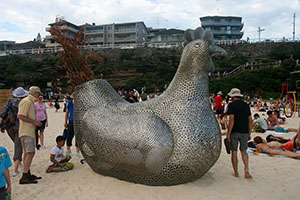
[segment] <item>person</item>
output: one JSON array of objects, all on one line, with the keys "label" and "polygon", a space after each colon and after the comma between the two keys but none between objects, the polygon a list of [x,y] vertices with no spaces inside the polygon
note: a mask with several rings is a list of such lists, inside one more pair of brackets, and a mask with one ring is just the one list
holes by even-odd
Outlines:
[{"label": "person", "polygon": [[262,153],[266,153],[272,155],[270,156],[277,155],[282,155],[286,156],[290,158],[300,158],[300,154],[285,150],[281,147],[283,147],[287,144],[283,144],[276,141],[271,141],[273,142],[268,143],[263,139],[259,136],[256,136],[254,139],[255,145],[256,143],[256,148],[257,152]]},{"label": "person", "polygon": [[292,151],[297,149],[300,148],[300,130],[299,132],[300,127],[300,123],[299,122],[299,127],[298,129],[294,129],[292,130],[298,133],[290,140],[287,140],[282,137],[270,135],[269,134],[266,138],[267,142],[278,142],[284,144],[281,148],[286,149],[284,150]]},{"label": "person", "polygon": [[215,104],[215,109],[217,117],[217,119],[219,119],[221,115],[224,111],[224,108],[222,104],[223,100],[222,96],[222,92],[220,90],[217,94],[217,95],[214,100]]},{"label": "person", "polygon": [[[69,101],[67,105],[65,116],[65,120],[64,127],[67,128],[67,148],[66,155],[70,155],[71,154],[71,150],[72,142],[74,135],[73,117],[74,95],[74,94],[73,92],[70,96],[71,99]],[[79,148],[75,138],[76,153],[75,156],[76,158],[80,158]]]},{"label": "person", "polygon": [[227,128],[227,117],[226,113],[222,113],[220,117],[220,122],[221,128],[222,130],[226,130]]},{"label": "person", "polygon": [[280,143],[286,143],[290,141],[289,139],[284,139],[284,138],[279,136],[275,136],[271,134],[269,134],[266,138],[266,140],[267,142],[276,141]]},{"label": "person", "polygon": [[126,96],[126,101],[131,102],[129,103],[134,103],[138,102],[137,96],[136,98],[133,94],[134,94],[134,91],[132,90],[130,90],[127,97]]},{"label": "person", "polygon": [[24,153],[23,161],[23,165],[24,165],[22,178],[20,179],[19,184],[27,184],[38,183],[37,180],[42,178],[31,174],[30,169],[31,164],[35,154],[35,130],[37,126],[41,126],[42,124],[40,121],[36,120],[36,117],[34,107],[34,103],[37,98],[42,94],[39,87],[33,86],[29,88],[29,94],[26,98],[22,99],[19,105],[18,115],[19,123],[19,135],[23,149]]},{"label": "person", "polygon": [[[9,111],[12,111],[15,120],[15,124],[11,127],[6,129],[7,132],[9,136],[14,143],[14,154],[13,159],[14,163],[13,170],[13,175],[14,177],[20,174],[18,170],[22,160],[22,154],[23,154],[21,142],[19,136],[19,121],[17,117],[19,104],[22,98],[26,97],[28,95],[28,91],[24,90],[24,88],[20,87],[19,87],[12,91],[12,95],[14,98],[8,100],[1,111],[0,116],[0,124],[2,120],[2,119],[7,116]],[[0,131],[4,132],[4,129]]]},{"label": "person", "polygon": [[237,153],[238,143],[240,143],[240,148],[242,159],[244,164],[245,178],[252,178],[249,172],[248,161],[248,155],[246,151],[248,146],[248,142],[251,138],[251,125],[252,123],[250,107],[243,101],[241,99],[243,96],[238,88],[232,88],[228,95],[232,98],[233,102],[229,104],[227,113],[229,116],[229,123],[227,132],[226,137],[229,142],[231,142],[232,146],[231,160],[234,172],[234,177],[239,177],[238,168],[238,164]]},{"label": "person", "polygon": [[[9,167],[13,166],[12,165],[9,155],[5,147],[0,146],[0,200],[5,200],[6,198],[6,193],[9,193],[11,196],[12,191],[12,187],[10,175]],[[7,187],[7,188],[4,187],[8,186]]]},{"label": "person", "polygon": [[56,138],[56,142],[57,144],[51,149],[50,153],[50,157],[49,166],[47,169],[47,173],[54,172],[62,172],[67,171],[70,169],[66,166],[66,162],[68,162],[71,158],[70,154],[64,157],[63,155],[64,151],[65,139],[63,136],[57,136]]},{"label": "person", "polygon": [[268,124],[269,124],[274,127],[276,128],[279,124],[279,122],[277,118],[270,109],[269,111],[267,111],[268,118],[267,119]]},{"label": "person", "polygon": [[280,116],[280,114],[279,110],[274,110],[274,115],[277,117],[279,124],[285,124],[285,118]]},{"label": "person", "polygon": [[58,100],[58,95],[55,99],[55,105],[54,106],[56,110],[55,111],[55,112],[59,112],[57,111],[61,108],[60,107]]},{"label": "person", "polygon": [[[38,135],[40,138],[41,147],[44,149],[46,149],[46,147],[44,144],[44,133],[45,127],[48,127],[48,123],[47,110],[45,103],[43,103],[43,96],[40,95],[38,98],[38,100],[34,105],[35,108],[36,120],[40,121],[42,124],[42,125],[36,128],[36,144],[38,144]],[[40,134],[37,133],[40,132]]]},{"label": "person", "polygon": [[268,125],[266,120],[262,117],[260,117],[260,115],[256,113],[255,115],[254,113],[254,119],[255,119],[252,124],[251,131],[252,129],[253,128],[255,132],[259,132],[263,133],[267,131],[265,130],[268,130]]}]

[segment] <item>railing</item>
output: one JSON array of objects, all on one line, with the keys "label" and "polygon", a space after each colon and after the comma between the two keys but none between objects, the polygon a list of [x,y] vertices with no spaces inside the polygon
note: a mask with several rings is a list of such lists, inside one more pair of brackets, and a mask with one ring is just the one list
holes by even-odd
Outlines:
[{"label": "railing", "polygon": [[[134,43],[126,44],[106,44],[102,45],[96,44],[85,45],[81,48],[85,49],[98,50],[110,48],[119,48],[124,49],[129,48],[147,47],[154,48],[182,48],[182,44],[181,42],[173,43],[168,42],[164,43],[160,43],[151,42],[147,43],[139,44]],[[2,56],[14,54],[21,54],[19,55],[28,54],[37,54],[46,53],[59,52],[63,51],[63,48],[56,43],[51,44],[50,42],[48,45],[53,47],[42,48],[38,48],[34,49],[35,48],[23,49],[11,50],[7,50],[1,53],[0,56]],[[261,43],[283,42],[300,42],[300,39],[295,39],[295,41],[290,40],[286,39],[285,40],[276,38],[278,39],[261,39],[261,41],[255,40],[249,40],[248,42],[244,40],[216,40],[215,43],[219,45],[233,45],[240,44]]]}]

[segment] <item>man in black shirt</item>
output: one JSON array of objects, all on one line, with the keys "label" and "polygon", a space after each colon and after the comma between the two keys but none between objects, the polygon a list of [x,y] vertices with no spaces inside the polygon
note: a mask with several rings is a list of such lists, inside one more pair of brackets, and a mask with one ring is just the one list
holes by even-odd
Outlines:
[{"label": "man in black shirt", "polygon": [[252,122],[251,113],[249,106],[245,102],[241,101],[242,95],[239,89],[233,87],[228,95],[232,97],[233,102],[229,104],[227,113],[229,116],[229,124],[227,133],[226,138],[231,142],[232,146],[232,150],[231,159],[235,177],[239,177],[238,169],[238,165],[237,154],[238,143],[240,143],[240,149],[242,157],[243,162],[245,167],[245,178],[252,178],[249,172],[248,163],[248,155],[246,151],[247,149],[247,143],[251,138],[250,133],[251,135],[251,126]]},{"label": "man in black shirt", "polygon": [[134,94],[133,90],[130,90],[128,94],[128,98],[127,96],[126,100],[131,103],[135,103],[139,101],[137,99],[134,95]]}]

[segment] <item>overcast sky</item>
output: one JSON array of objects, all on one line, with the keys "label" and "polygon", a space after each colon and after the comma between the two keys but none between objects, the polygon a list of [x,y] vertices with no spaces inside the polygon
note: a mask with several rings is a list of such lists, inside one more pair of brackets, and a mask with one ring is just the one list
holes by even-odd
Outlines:
[{"label": "overcast sky", "polygon": [[160,28],[176,28],[184,30],[188,28],[194,29],[201,25],[199,17],[219,15],[224,16],[241,16],[244,24],[244,38],[258,39],[258,26],[266,30],[261,33],[261,38],[280,38],[284,37],[291,38],[292,34],[293,13],[296,13],[296,38],[300,38],[300,0],[200,0],[102,0],[0,0],[0,9],[1,13],[0,22],[0,40],[10,40],[18,42],[23,42],[31,40],[37,36],[39,31],[44,38],[48,34],[45,30],[49,23],[54,23],[56,16],[62,16],[68,21],[77,25],[88,23],[104,24],[140,21],[144,21],[147,27]]}]

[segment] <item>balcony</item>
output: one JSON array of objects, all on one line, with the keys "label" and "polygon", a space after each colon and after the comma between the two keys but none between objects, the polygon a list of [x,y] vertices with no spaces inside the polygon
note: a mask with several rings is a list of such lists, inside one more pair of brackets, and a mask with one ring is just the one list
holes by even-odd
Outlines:
[{"label": "balcony", "polygon": [[136,38],[134,37],[126,37],[122,38],[124,37],[120,38],[116,37],[114,38],[115,42],[123,42],[136,41]]},{"label": "balcony", "polygon": [[86,35],[90,35],[103,34],[104,30],[103,32],[103,29],[93,29],[91,30],[85,30],[84,33]]},{"label": "balcony", "polygon": [[72,27],[65,25],[63,25],[58,27],[62,30],[66,30],[77,33],[79,30],[80,29],[76,29]]},{"label": "balcony", "polygon": [[240,22],[201,22],[201,26],[204,27],[220,26],[234,26],[243,27],[244,24]]},{"label": "balcony", "polygon": [[115,34],[129,33],[133,33],[134,32],[135,34],[136,30],[135,28],[124,28],[126,29],[122,28],[116,28],[115,30]]},{"label": "balcony", "polygon": [[237,31],[233,31],[219,30],[211,30],[211,32],[215,35],[243,35],[243,32]]}]

